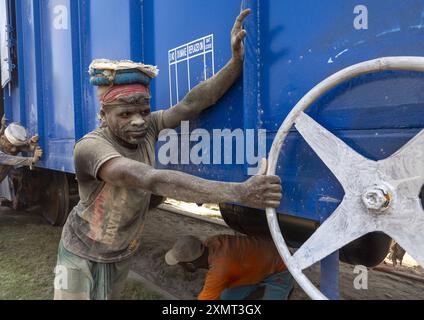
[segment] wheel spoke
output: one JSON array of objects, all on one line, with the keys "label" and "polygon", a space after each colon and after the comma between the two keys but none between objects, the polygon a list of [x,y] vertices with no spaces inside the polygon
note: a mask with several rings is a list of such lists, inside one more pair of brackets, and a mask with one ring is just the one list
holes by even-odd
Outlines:
[{"label": "wheel spoke", "polygon": [[424,183],[424,130],[423,130],[390,157],[379,162],[378,165],[393,185],[400,188],[403,195],[416,196]]},{"label": "wheel spoke", "polygon": [[385,233],[391,237],[417,261],[422,266],[424,266],[424,211],[418,200],[409,200],[402,203],[403,211],[387,221],[382,229]]},{"label": "wheel spoke", "polygon": [[[347,193],[348,190],[355,191],[359,185],[368,184],[369,180],[373,180],[376,164],[377,163],[364,157],[352,149],[337,137],[319,124],[303,112],[297,117],[295,127],[309,145],[337,178],[344,188]],[[362,180],[367,179],[366,182]]]},{"label": "wheel spoke", "polygon": [[362,215],[360,203],[358,199],[347,200],[345,199],[335,211],[296,252],[293,256],[293,264],[303,270],[351,242],[363,235],[376,230],[373,220],[365,220]]}]

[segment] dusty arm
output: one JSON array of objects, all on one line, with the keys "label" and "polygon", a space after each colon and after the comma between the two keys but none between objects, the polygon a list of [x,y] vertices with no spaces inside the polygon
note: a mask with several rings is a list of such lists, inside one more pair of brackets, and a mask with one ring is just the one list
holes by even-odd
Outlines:
[{"label": "dusty arm", "polygon": [[168,197],[189,202],[204,203],[212,203],[233,202],[242,203],[251,207],[259,208],[272,207],[278,207],[281,199],[281,182],[279,177],[275,176],[265,176],[266,166],[266,159],[263,163],[260,171],[260,175],[252,177],[244,183],[226,183],[206,180],[177,171],[163,170],[158,170],[142,163],[121,157],[107,161],[100,169],[98,175],[104,181],[114,185],[129,188],[140,188],[161,196]]},{"label": "dusty arm", "polygon": [[6,127],[6,120],[5,115],[3,115],[1,121],[0,136],[4,134]]},{"label": "dusty arm", "polygon": [[33,158],[31,157],[27,157],[15,156],[7,154],[3,152],[0,152],[0,165],[19,166],[29,166],[33,164]]}]

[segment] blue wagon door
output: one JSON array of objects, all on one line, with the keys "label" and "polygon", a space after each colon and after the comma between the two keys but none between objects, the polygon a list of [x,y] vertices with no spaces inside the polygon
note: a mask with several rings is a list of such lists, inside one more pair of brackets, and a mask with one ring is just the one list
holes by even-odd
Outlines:
[{"label": "blue wagon door", "polygon": [[11,78],[11,65],[10,48],[9,25],[10,27],[9,20],[9,0],[0,0],[0,54],[1,76],[1,85],[3,89],[9,82]]}]

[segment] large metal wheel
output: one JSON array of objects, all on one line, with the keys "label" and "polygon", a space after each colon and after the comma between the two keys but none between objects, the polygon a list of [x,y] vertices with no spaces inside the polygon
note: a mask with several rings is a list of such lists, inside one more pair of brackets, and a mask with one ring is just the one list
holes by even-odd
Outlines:
[{"label": "large metal wheel", "polygon": [[70,206],[70,193],[68,181],[66,173],[60,172],[51,172],[46,172],[46,176],[44,178],[47,182],[44,191],[43,189],[40,197],[42,209],[42,213],[45,219],[51,224],[55,226],[62,226],[65,222],[69,212]]},{"label": "large metal wheel", "polygon": [[424,267],[424,212],[419,195],[424,183],[424,129],[398,151],[388,158],[378,161],[368,159],[354,151],[342,141],[303,112],[315,101],[326,92],[343,82],[364,74],[389,70],[407,70],[424,72],[424,57],[386,57],[357,64],[336,73],[319,84],[302,98],[287,117],[278,131],[270,151],[267,175],[274,175],[282,146],[293,125],[340,182],[345,192],[344,200],[333,213],[295,253],[291,255],[279,228],[275,209],[270,208],[266,209],[269,228],[278,250],[292,275],[307,294],[313,299],[328,299],[309,280],[302,271],[358,238],[371,232],[378,231],[383,232],[398,242],[420,265]]}]

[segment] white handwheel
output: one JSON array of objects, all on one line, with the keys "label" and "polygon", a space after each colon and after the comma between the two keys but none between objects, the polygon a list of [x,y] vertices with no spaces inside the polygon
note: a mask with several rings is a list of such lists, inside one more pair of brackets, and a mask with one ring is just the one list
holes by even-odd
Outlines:
[{"label": "white handwheel", "polygon": [[289,131],[293,125],[340,182],[345,192],[343,201],[331,215],[295,253],[291,255],[279,228],[278,221],[275,209],[266,208],[268,224],[274,241],[279,252],[292,275],[311,299],[328,299],[309,280],[302,271],[354,240],[368,233],[376,231],[384,232],[398,242],[420,265],[424,267],[424,211],[419,198],[420,191],[424,183],[424,129],[398,151],[388,158],[378,161],[368,159],[354,151],[342,141],[303,112],[316,100],[326,92],[341,83],[360,75],[387,70],[404,70],[424,72],[424,57],[386,57],[356,64],[334,74],[316,86],[301,99],[286,118],[276,135],[269,155],[267,176],[275,174],[277,162],[281,149]]}]

